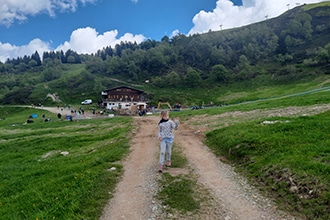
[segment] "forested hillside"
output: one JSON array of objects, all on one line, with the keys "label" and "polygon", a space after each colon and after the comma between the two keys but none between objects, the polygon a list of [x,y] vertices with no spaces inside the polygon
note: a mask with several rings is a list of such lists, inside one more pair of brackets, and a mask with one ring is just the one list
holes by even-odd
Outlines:
[{"label": "forested hillside", "polygon": [[[47,94],[57,94],[63,102],[72,103],[79,101],[87,96],[96,100],[100,99],[100,92],[105,89],[123,84],[132,86],[146,91],[154,103],[163,98],[174,102],[189,103],[194,103],[196,99],[209,101],[214,97],[208,98],[212,90],[240,83],[252,82],[257,85],[282,84],[304,79],[309,79],[330,73],[330,1],[317,4],[303,5],[295,8],[276,18],[268,19],[258,23],[239,28],[220,31],[210,31],[205,34],[197,34],[192,36],[178,35],[172,38],[164,36],[160,42],[153,40],[148,40],[140,44],[123,42],[113,48],[108,47],[98,51],[91,55],[78,54],[72,50],[52,52],[47,52],[40,56],[37,52],[32,55],[12,59],[0,64],[0,104],[10,104],[51,103],[50,99],[46,99]],[[171,91],[176,88],[176,93],[169,95],[162,95],[164,91]],[[189,91],[209,91],[189,96]]]}]

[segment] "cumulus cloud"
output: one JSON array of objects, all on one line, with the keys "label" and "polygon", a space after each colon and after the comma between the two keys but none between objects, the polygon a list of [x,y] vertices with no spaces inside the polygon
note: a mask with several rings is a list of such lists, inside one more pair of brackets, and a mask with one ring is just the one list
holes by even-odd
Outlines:
[{"label": "cumulus cloud", "polygon": [[176,36],[180,34],[180,32],[177,28],[176,30],[172,31],[170,38],[171,36],[171,38]]},{"label": "cumulus cloud", "polygon": [[218,0],[215,8],[213,11],[207,12],[203,10],[198,13],[194,17],[192,21],[194,25],[192,29],[189,31],[188,35],[199,33],[205,33],[212,29],[213,31],[238,27],[261,21],[267,18],[270,18],[278,16],[283,13],[287,10],[297,6],[304,3],[316,3],[328,0],[303,0],[300,4],[298,0],[278,0],[274,1],[262,0],[242,0],[242,5],[238,6],[234,5],[230,0]]},{"label": "cumulus cloud", "polygon": [[[215,8],[211,11],[201,11],[193,17],[193,28],[189,31],[188,35],[196,33],[204,33],[210,30],[217,30],[238,27],[264,20],[266,17],[270,18],[278,16],[290,8],[296,7],[300,0],[278,0],[274,1],[260,0],[242,0],[243,5],[239,6],[234,5],[230,0],[217,0]],[[55,16],[56,11],[75,11],[79,4],[86,4],[95,2],[99,0],[0,0],[0,24],[9,26],[14,22],[26,20],[28,16],[33,16],[42,13],[47,13],[51,16]],[[118,36],[118,30],[112,30],[102,33],[98,33],[94,28],[88,27],[76,29],[72,32],[69,40],[58,46],[56,45],[56,50],[61,50],[65,51],[71,49],[79,53],[89,54],[94,52],[107,46],[114,46],[121,42],[133,42],[140,43],[146,39],[143,35],[135,35],[127,33],[122,36]],[[3,62],[9,58],[23,57],[25,55],[30,55],[37,51],[41,55],[46,51],[54,50],[51,46],[51,42],[45,42],[37,38],[24,45],[19,46],[8,43],[0,43],[0,61]],[[300,4],[307,3],[315,3],[327,0],[305,0]],[[172,37],[180,33],[177,29],[172,32]],[[136,4],[139,0],[130,0]]]},{"label": "cumulus cloud", "polygon": [[95,29],[90,27],[80,28],[72,32],[70,39],[70,41],[67,41],[56,48],[56,50],[61,50],[65,51],[71,49],[78,53],[89,54],[94,53],[98,50],[103,48],[107,46],[111,46],[113,47],[121,42],[133,42],[140,43],[146,38],[142,35],[135,35],[127,33],[122,36],[118,38],[118,31],[114,30],[105,32],[103,34],[99,34]]},{"label": "cumulus cloud", "polygon": [[47,13],[51,16],[55,16],[55,11],[76,11],[79,3],[83,4],[95,2],[97,0],[1,0],[0,11],[0,24],[8,26],[17,21],[22,22],[26,20],[28,16],[33,16],[42,13]]},{"label": "cumulus cloud", "polygon": [[4,44],[0,42],[0,61],[4,62],[6,59],[11,58],[22,57],[25,55],[31,55],[37,51],[41,57],[44,51],[49,51],[50,49],[49,43],[43,42],[43,41],[39,39],[35,39],[31,41],[30,40],[29,44],[21,46],[12,45],[8,43],[4,43]]},{"label": "cumulus cloud", "polygon": [[[145,40],[145,37],[142,35],[134,35],[130,33],[127,33],[122,36],[118,37],[118,31],[114,30],[105,32],[103,34],[99,34],[95,29],[90,27],[80,28],[72,32],[71,36],[69,41],[66,41],[55,49],[55,51],[66,51],[70,49],[80,54],[89,54],[97,52],[97,50],[101,49],[107,46],[112,46],[113,48],[116,44],[120,44],[122,42],[135,42],[138,44]],[[23,57],[25,55],[31,55],[37,51],[41,57],[44,51],[49,51],[53,50],[49,42],[44,42],[39,39],[35,39],[30,41],[28,45],[24,45],[20,46],[12,45],[8,43],[0,43],[0,61],[3,62],[9,58]]]},{"label": "cumulus cloud", "polygon": [[[0,25],[10,26],[15,22],[23,22],[28,19],[29,16],[34,16],[38,14],[45,13],[49,14],[49,16],[55,16],[56,12],[72,11],[76,11],[79,4],[83,5],[96,2],[98,0],[0,0]],[[71,49],[79,53],[88,53],[86,54],[94,53],[101,48],[108,46],[114,46],[121,42],[133,42],[140,43],[146,38],[142,35],[135,35],[127,33],[120,37],[119,38],[117,30],[108,31],[100,35],[95,29],[88,27],[84,28],[80,28],[73,31],[69,40],[58,46],[55,50],[61,50],[65,51]],[[0,61],[3,62],[9,58],[23,57],[25,55],[30,55],[36,52],[37,50],[41,57],[43,52],[54,50],[51,46],[51,42],[45,42],[37,38],[28,43],[27,45],[13,45],[9,43],[0,43]],[[132,0],[133,2],[137,2],[137,0]]]}]

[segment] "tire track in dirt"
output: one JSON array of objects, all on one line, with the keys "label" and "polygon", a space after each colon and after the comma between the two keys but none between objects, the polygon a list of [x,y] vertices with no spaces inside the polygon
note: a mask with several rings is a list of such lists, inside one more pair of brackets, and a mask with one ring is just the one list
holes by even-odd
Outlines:
[{"label": "tire track in dirt", "polygon": [[149,117],[141,118],[136,117],[135,120],[134,125],[137,129],[131,142],[131,151],[127,158],[123,161],[124,173],[122,179],[117,185],[114,198],[110,200],[107,206],[105,208],[101,220],[115,220],[124,219],[137,220],[150,219],[152,212],[153,197],[156,190],[156,176],[157,174],[156,169],[157,159],[155,155],[157,152],[157,144],[156,140],[157,122],[156,118]]},{"label": "tire track in dirt", "polygon": [[222,162],[210,151],[208,147],[203,144],[198,136],[191,130],[187,126],[181,125],[181,129],[177,132],[175,142],[182,147],[183,151],[194,171],[197,175],[200,183],[204,185],[209,191],[215,201],[222,207],[224,214],[216,216],[210,216],[210,219],[246,219],[250,220],[271,219],[292,219],[292,217],[276,210],[276,207],[267,199],[263,197],[241,177],[237,174],[236,174],[231,166]]},{"label": "tire track in dirt", "polygon": [[[225,220],[239,220],[243,219],[252,220],[261,220],[294,219],[291,217],[278,211],[274,205],[267,199],[263,197],[241,177],[235,173],[230,165],[222,163],[201,141],[199,137],[182,122],[179,128],[175,133],[175,143],[181,147],[193,170],[194,174],[197,174],[198,182],[209,191],[212,198],[212,204],[209,204],[208,210],[216,210],[216,212],[201,213],[198,217],[200,219]],[[123,163],[125,171],[122,179],[117,186],[114,198],[109,203],[105,209],[101,220],[118,219],[146,220],[151,219],[168,219],[164,213],[155,213],[153,208],[161,209],[159,205],[153,198],[156,194],[157,190],[156,181],[161,176],[157,173],[158,157],[158,142],[156,136],[158,131],[157,124],[159,118],[153,116],[149,117],[135,118],[135,124],[140,126],[132,139],[131,148],[131,152]],[[191,216],[186,218],[181,215],[179,219],[195,219]],[[172,167],[167,172],[171,172]],[[176,219],[173,215],[171,219]]]},{"label": "tire track in dirt", "polygon": [[[208,208],[209,212],[200,214],[198,219],[227,220],[241,219],[254,220],[273,220],[296,219],[276,209],[276,206],[269,200],[260,195],[257,190],[250,186],[240,175],[236,174],[231,166],[222,162],[212,153],[208,147],[203,144],[200,137],[184,123],[181,123],[177,131],[174,131],[175,135],[175,143],[181,147],[189,163],[197,177],[199,183],[209,191],[212,198],[212,202]],[[131,140],[131,151],[127,157],[123,162],[124,172],[122,179],[117,186],[113,197],[104,208],[103,214],[100,219],[103,220],[118,220],[122,219],[139,220],[146,220],[167,219],[162,211],[161,203],[154,198],[158,190],[157,181],[161,176],[157,172],[159,145],[157,137],[158,128],[157,124],[160,117],[152,116],[146,117],[134,117],[134,133]],[[180,219],[190,219],[192,218],[180,216]],[[169,168],[168,172],[170,172],[176,168]],[[51,109],[56,113],[57,109]]]}]

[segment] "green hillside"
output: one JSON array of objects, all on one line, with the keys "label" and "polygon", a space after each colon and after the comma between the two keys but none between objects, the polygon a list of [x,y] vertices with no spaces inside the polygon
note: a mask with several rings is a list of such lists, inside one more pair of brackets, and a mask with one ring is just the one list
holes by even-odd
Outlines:
[{"label": "green hillside", "polygon": [[[278,86],[283,87],[295,84],[304,85],[296,88],[294,92],[314,88],[328,79],[330,56],[330,2],[324,2],[319,4],[302,5],[286,12],[277,18],[270,19],[244,27],[220,31],[210,31],[205,34],[196,34],[191,36],[179,35],[171,38],[164,36],[161,41],[148,40],[140,44],[126,43],[122,42],[113,48],[106,47],[92,55],[82,55],[72,51],[45,52],[41,57],[37,52],[30,56],[19,57],[0,64],[0,104],[22,104],[41,103],[45,105],[57,105],[51,98],[46,98],[48,94],[54,94],[60,98],[60,104],[79,104],[83,99],[90,98],[99,102],[101,91],[113,87],[121,85],[127,85],[146,91],[153,106],[160,100],[167,101],[174,104],[178,102],[184,105],[200,105],[212,103],[219,105],[257,99],[280,94],[276,92]],[[245,91],[255,91],[255,96],[244,96]],[[264,88],[276,94],[264,93]]]},{"label": "green hillside", "polygon": [[[101,91],[115,86],[126,85],[145,91],[153,106],[160,100],[174,104],[179,102],[184,106],[197,106],[215,104],[214,108],[170,112],[172,117],[179,117],[180,121],[196,131],[193,135],[205,134],[204,142],[219,159],[223,160],[244,176],[256,187],[273,200],[280,209],[293,214],[299,219],[329,219],[330,184],[329,115],[330,91],[330,1],[318,4],[302,5],[286,12],[278,17],[244,27],[189,36],[179,35],[171,39],[165,36],[160,42],[148,40],[140,44],[122,43],[113,48],[107,47],[91,55],[84,55],[71,51],[48,52],[41,55],[37,53],[0,63],[0,149],[1,191],[0,214],[5,219],[98,219],[105,205],[112,196],[118,182],[123,173],[122,161],[129,151],[132,134],[138,130],[131,117],[98,118],[73,122],[56,119],[57,115],[43,109],[11,106],[40,103],[46,106],[65,105],[79,105],[84,99],[91,98],[95,104],[101,97]],[[185,188],[185,176],[179,175],[174,177],[166,175],[173,179],[170,194],[177,201],[178,189]],[[34,123],[25,123],[30,114],[46,115],[55,120],[45,123],[42,118],[35,119]],[[60,98],[59,102],[53,101],[49,94]],[[163,189],[167,187],[164,183],[159,183]],[[177,144],[173,149],[180,150]]]}]

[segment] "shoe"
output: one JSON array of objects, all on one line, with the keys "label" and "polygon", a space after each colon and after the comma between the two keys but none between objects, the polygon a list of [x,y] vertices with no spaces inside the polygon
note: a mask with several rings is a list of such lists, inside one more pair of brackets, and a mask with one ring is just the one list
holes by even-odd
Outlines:
[{"label": "shoe", "polygon": [[167,161],[166,164],[167,167],[170,167],[171,165],[171,161]]},{"label": "shoe", "polygon": [[160,164],[159,167],[158,172],[161,173],[163,172],[163,165]]}]

